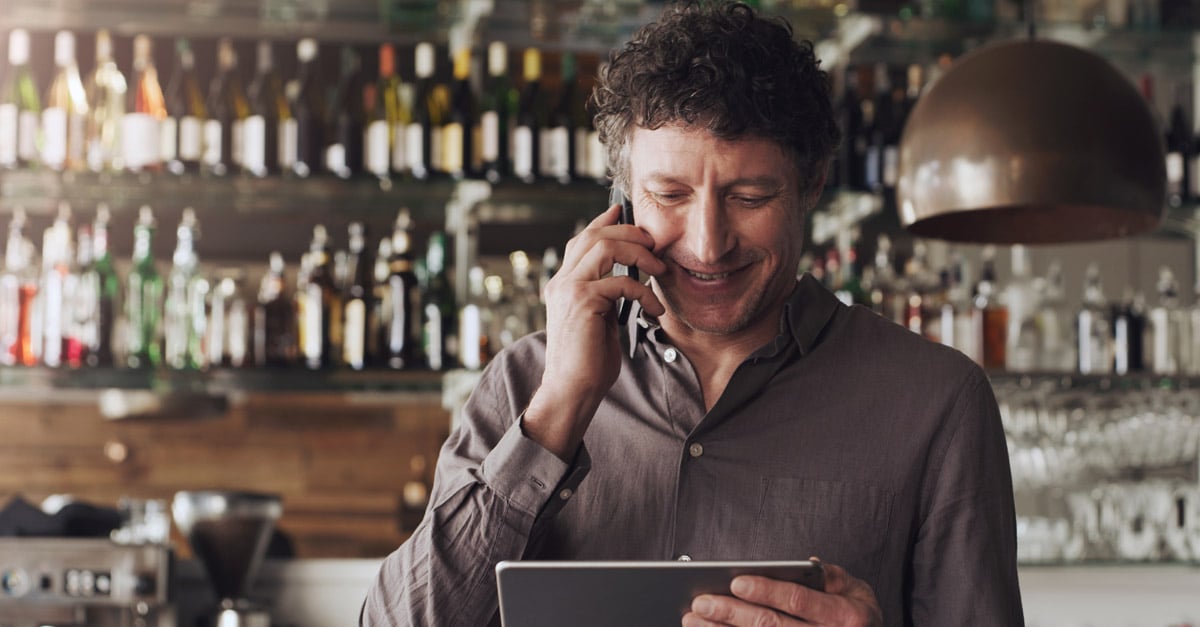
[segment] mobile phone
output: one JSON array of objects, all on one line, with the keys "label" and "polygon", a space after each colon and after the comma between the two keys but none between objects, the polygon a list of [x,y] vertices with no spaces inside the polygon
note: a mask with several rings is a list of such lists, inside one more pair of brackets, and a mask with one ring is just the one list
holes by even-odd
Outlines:
[{"label": "mobile phone", "polygon": [[[614,185],[610,194],[610,204],[621,204],[621,209],[618,223],[633,225],[634,223],[632,202]],[[641,281],[637,265],[627,266],[618,263],[614,265],[613,274],[617,276],[628,276],[636,281]],[[625,326],[628,322],[632,307],[632,300],[623,298],[618,308],[618,325]]]}]

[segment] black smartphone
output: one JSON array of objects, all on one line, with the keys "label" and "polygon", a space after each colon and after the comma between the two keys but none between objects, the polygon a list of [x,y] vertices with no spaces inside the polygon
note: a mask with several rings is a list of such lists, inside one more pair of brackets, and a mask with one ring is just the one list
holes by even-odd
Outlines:
[{"label": "black smartphone", "polygon": [[[621,209],[618,223],[633,225],[634,223],[632,202],[618,188],[613,187],[610,196],[611,204],[621,204]],[[620,326],[625,326],[628,321],[632,307],[632,300],[623,298],[618,309],[618,316],[617,321]],[[614,275],[623,275],[628,276],[636,281],[640,281],[639,271],[636,265],[626,266],[618,263],[614,265]]]}]

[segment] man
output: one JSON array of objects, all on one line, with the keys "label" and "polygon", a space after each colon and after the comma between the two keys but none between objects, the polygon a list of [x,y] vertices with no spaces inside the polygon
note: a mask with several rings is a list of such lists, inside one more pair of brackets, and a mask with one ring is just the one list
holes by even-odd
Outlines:
[{"label": "man", "polygon": [[[810,276],[796,279],[805,215],[817,201],[838,137],[826,81],[808,44],[794,44],[789,26],[758,17],[744,5],[668,8],[659,22],[643,28],[603,70],[594,99],[614,181],[632,200],[637,226],[618,224],[619,207],[610,207],[567,245],[561,269],[547,286],[547,331],[524,339],[493,361],[465,408],[466,421],[442,449],[429,511],[413,537],[386,560],[364,606],[364,625],[497,625],[494,565],[504,559],[804,559],[816,555],[825,561],[828,580],[824,593],[765,578],[737,578],[728,595],[701,595],[681,622],[686,625],[1013,625],[1023,623],[1015,565],[1015,527],[1008,457],[995,401],[983,372],[959,353],[929,342],[859,307],[847,308]],[[634,265],[653,278],[647,285],[611,273],[614,263]],[[639,303],[627,328],[617,326],[615,307],[622,297]]]}]

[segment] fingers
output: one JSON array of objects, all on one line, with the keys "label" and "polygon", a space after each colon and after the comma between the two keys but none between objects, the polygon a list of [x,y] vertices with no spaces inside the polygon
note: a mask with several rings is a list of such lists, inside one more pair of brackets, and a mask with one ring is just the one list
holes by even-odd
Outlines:
[{"label": "fingers", "polygon": [[787,627],[808,624],[795,616],[789,616],[774,609],[732,597],[721,595],[702,595],[694,598],[690,613],[684,615],[682,624],[686,627],[694,627],[714,625]]},{"label": "fingers", "polygon": [[[568,242],[565,248],[560,272],[571,272],[598,246],[606,246],[616,243],[624,242],[644,249],[649,255],[631,259],[628,254],[624,256],[629,260],[619,259],[615,261],[629,265],[638,264],[640,269],[645,264],[644,270],[651,274],[666,270],[660,260],[656,263],[650,260],[655,242],[648,232],[636,226],[617,224],[620,206],[614,205],[590,223],[587,227]],[[606,268],[587,267],[587,274],[602,276],[610,272],[613,254],[608,255],[601,261],[609,261]]]},{"label": "fingers", "polygon": [[755,576],[738,576],[731,584],[731,591],[736,597],[752,604],[774,608],[791,616],[802,617],[810,623],[821,625],[864,626],[882,625],[881,612],[873,592],[866,583],[851,576],[843,568],[825,562],[826,590],[822,592],[799,584]]},{"label": "fingers", "polygon": [[604,315],[612,312],[613,304],[620,298],[638,301],[649,315],[660,316],[665,313],[665,308],[650,286],[624,276],[612,276],[592,281],[577,281],[547,284],[547,293],[553,295],[555,302],[559,302],[558,296],[562,295],[562,302],[572,310],[590,315]]}]

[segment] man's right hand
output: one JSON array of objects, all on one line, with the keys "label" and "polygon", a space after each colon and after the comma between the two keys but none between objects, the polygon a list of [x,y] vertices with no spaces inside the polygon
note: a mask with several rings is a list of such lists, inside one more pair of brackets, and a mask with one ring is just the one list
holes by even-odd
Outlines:
[{"label": "man's right hand", "polygon": [[666,310],[651,288],[628,277],[611,275],[614,264],[635,265],[645,274],[654,275],[667,271],[664,262],[653,254],[654,239],[638,226],[618,224],[620,205],[613,205],[567,243],[561,268],[545,286],[547,313],[545,369],[541,384],[525,413],[524,430],[526,435],[566,461],[572,458],[598,406],[619,375],[621,360],[616,305],[621,298],[637,300],[650,315],[661,316]]}]

